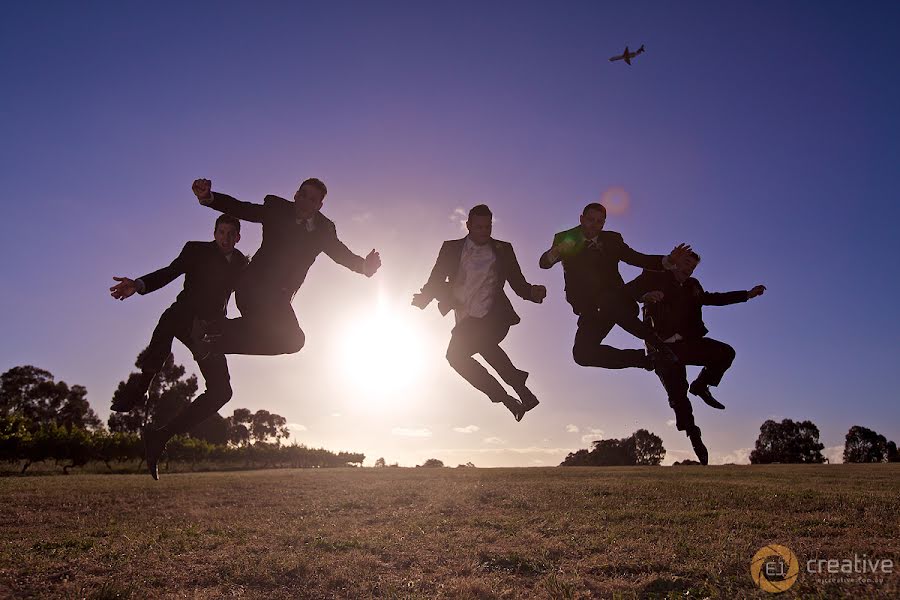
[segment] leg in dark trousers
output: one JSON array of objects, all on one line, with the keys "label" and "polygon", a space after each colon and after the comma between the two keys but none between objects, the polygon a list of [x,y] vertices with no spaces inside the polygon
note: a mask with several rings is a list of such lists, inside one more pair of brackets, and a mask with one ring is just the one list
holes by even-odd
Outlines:
[{"label": "leg in dark trousers", "polygon": [[703,367],[695,382],[708,386],[718,386],[724,374],[731,365],[735,357],[735,351],[730,345],[707,337],[699,339],[680,341],[670,345],[681,361],[685,364],[694,365]]},{"label": "leg in dark trousers", "polygon": [[[167,423],[159,427],[147,427],[142,430],[142,436],[145,446],[145,456],[149,472],[154,479],[159,479],[158,468],[159,461],[168,441],[175,435],[186,433],[210,417],[231,399],[232,392],[226,358],[223,354],[212,354],[198,362],[206,384],[206,389],[188,406]],[[186,333],[178,338],[187,345],[191,337]]]},{"label": "leg in dark trousers", "polygon": [[666,363],[658,365],[655,370],[667,393],[669,404],[676,416],[676,428],[680,431],[684,431],[691,443],[699,462],[704,465],[708,464],[708,450],[702,440],[702,434],[700,429],[695,423],[691,403],[687,395],[688,386],[685,366],[683,362],[678,364]]},{"label": "leg in dark trousers", "polygon": [[237,290],[236,301],[242,316],[234,319],[227,319],[222,323],[220,335],[214,336],[210,349],[213,353],[255,355],[276,355],[297,353],[305,344],[305,335],[299,325],[292,307],[290,294],[283,290],[269,291],[254,287],[245,287]]},{"label": "leg in dark trousers", "polygon": [[451,367],[455,370],[474,387],[489,397],[492,402],[502,402],[509,397],[506,391],[496,378],[472,356],[477,353],[482,355],[486,352],[497,365],[491,364],[504,379],[508,377],[514,381],[520,372],[515,368],[498,345],[508,332],[509,326],[502,327],[485,318],[466,318],[459,322],[453,329],[447,351],[446,357]]},{"label": "leg in dark trousers", "polygon": [[620,349],[601,344],[614,325],[618,324],[625,330],[642,339],[654,339],[658,337],[638,317],[638,304],[626,296],[618,294],[609,294],[604,296],[597,310],[591,310],[580,315],[573,350],[573,358],[578,365],[616,369],[634,367],[647,368],[650,362],[643,350]]},{"label": "leg in dark trousers", "polygon": [[118,412],[127,412],[145,402],[147,393],[154,378],[161,370],[171,354],[173,338],[189,333],[192,319],[190,312],[182,306],[176,303],[169,307],[161,316],[153,332],[150,343],[140,356],[138,366],[142,370],[139,374],[130,376],[123,393],[117,396],[112,403],[111,410]]},{"label": "leg in dark trousers", "polygon": [[680,431],[687,431],[695,425],[691,402],[688,397],[688,384],[685,366],[681,364],[672,364],[666,363],[658,366],[655,370],[667,394],[669,404],[675,413],[676,419],[676,429]]},{"label": "leg in dark trousers", "polygon": [[221,354],[213,354],[198,363],[206,384],[206,389],[188,406],[172,419],[157,430],[165,435],[166,440],[173,436],[186,433],[213,415],[232,398],[232,389],[230,385],[230,376],[225,356]]}]

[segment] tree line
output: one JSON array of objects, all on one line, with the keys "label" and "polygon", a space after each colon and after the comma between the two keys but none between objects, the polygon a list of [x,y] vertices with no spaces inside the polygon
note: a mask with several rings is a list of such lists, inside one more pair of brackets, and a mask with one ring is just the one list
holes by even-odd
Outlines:
[{"label": "tree line", "polygon": [[[144,453],[138,430],[147,422],[164,422],[191,402],[198,389],[196,376],[185,377],[185,368],[175,364],[171,356],[151,387],[147,404],[128,413],[112,413],[106,428],[87,401],[87,391],[83,386],[57,381],[50,372],[30,365],[14,367],[0,375],[0,462],[21,464],[22,474],[33,464],[52,461],[67,473],[70,468],[83,466],[91,462],[102,462],[112,471],[113,465],[137,461],[140,467]],[[294,467],[299,468],[361,466],[365,454],[352,452],[334,452],[321,448],[309,448],[301,444],[284,445],[289,435],[285,418],[269,411],[238,408],[228,417],[215,415],[186,435],[173,438],[167,446],[165,461],[188,463],[194,468],[198,463],[254,468]],[[123,380],[115,393],[120,395],[126,386]]]},{"label": "tree line", "polygon": [[[796,421],[785,419],[779,423],[773,420],[766,420],[762,425],[754,448],[749,457],[751,464],[787,463],[792,464],[820,464],[828,461],[822,453],[824,446],[819,440],[819,428],[810,421]],[[627,438],[593,441],[591,449],[581,449],[568,455],[560,466],[612,466],[659,465],[665,456],[665,449],[660,438],[644,429],[640,429]],[[896,443],[865,427],[853,425],[846,434],[842,462],[849,463],[869,463],[900,462]],[[683,461],[690,464],[695,461]]]}]

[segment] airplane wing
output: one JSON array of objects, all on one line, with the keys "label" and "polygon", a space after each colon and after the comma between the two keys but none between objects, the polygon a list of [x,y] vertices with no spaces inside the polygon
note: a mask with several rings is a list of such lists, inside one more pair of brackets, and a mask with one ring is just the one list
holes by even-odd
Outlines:
[{"label": "airplane wing", "polygon": [[631,61],[630,59],[631,57],[626,54],[624,57],[625,62],[629,65],[631,65]]}]

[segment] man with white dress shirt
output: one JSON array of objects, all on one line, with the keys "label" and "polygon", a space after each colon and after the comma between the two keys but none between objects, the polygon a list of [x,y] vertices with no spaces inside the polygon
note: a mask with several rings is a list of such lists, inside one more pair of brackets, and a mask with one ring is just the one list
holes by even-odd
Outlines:
[{"label": "man with white dress shirt", "polygon": [[[546,296],[545,286],[528,284],[522,272],[510,243],[492,239],[492,213],[486,205],[477,205],[470,210],[466,224],[469,234],[463,239],[444,241],[428,281],[413,298],[412,304],[423,310],[432,300],[437,299],[440,312],[444,316],[452,309],[455,313],[456,324],[452,331],[446,357],[452,368],[493,402],[504,404],[518,421],[540,402],[526,385],[528,373],[515,367],[499,344],[506,336],[511,326],[521,322],[504,291],[507,281],[518,296],[539,304]],[[501,383],[472,357],[478,353],[518,395],[519,400],[509,394]]]}]

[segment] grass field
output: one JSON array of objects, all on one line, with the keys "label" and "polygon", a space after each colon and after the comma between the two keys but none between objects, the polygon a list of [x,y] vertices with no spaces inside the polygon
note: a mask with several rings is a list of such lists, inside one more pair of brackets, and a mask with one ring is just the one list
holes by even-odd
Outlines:
[{"label": "grass field", "polygon": [[811,575],[804,570],[810,558],[853,559],[855,555],[900,562],[900,465],[769,466],[503,469],[359,469],[286,470],[164,475],[158,483],[143,475],[84,475],[0,478],[0,597],[127,598],[161,597],[330,598],[526,598],[659,597],[774,598],[753,585],[749,562],[758,549],[772,543],[788,546],[798,557],[802,569],[795,585],[780,597],[898,597],[900,574],[880,574],[871,582],[829,582],[827,575]]}]

